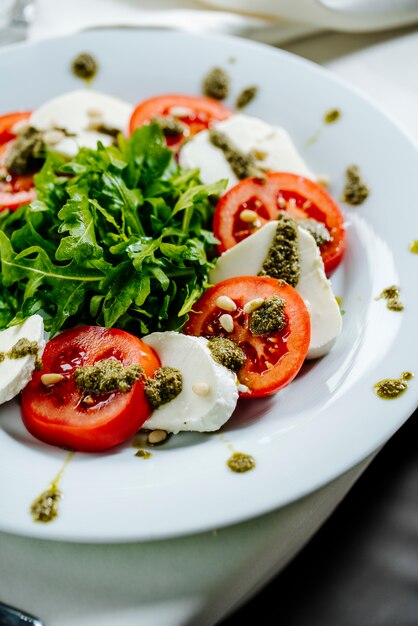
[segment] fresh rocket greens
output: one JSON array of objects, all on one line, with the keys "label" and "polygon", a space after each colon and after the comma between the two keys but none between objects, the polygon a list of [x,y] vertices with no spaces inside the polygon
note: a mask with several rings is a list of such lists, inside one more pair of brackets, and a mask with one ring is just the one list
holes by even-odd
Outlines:
[{"label": "fresh rocket greens", "polygon": [[210,228],[213,212],[212,197],[220,196],[225,186],[222,181],[213,185],[201,185],[197,170],[182,171],[165,145],[163,134],[156,124],[137,129],[129,140],[120,136],[118,146],[103,147],[100,143],[97,150],[82,148],[72,162],[51,153],[35,180],[38,200],[12,213],[0,212],[0,247],[1,269],[0,300],[0,327],[19,323],[36,312],[43,313],[46,328],[53,335],[65,326],[83,323],[116,326],[141,334],[157,330],[179,329],[187,319],[187,314],[206,287],[208,271],[212,266],[208,256],[215,241]]}]

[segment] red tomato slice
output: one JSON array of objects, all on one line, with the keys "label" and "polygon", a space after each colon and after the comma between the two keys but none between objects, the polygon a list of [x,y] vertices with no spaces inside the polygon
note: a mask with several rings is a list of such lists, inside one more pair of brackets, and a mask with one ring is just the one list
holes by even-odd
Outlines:
[{"label": "red tomato slice", "polygon": [[138,104],[133,113],[130,122],[130,131],[131,133],[138,127],[146,123],[150,123],[155,117],[163,117],[170,116],[173,107],[178,107],[182,109],[187,109],[190,113],[175,116],[187,127],[183,133],[173,137],[166,137],[167,145],[176,152],[185,141],[199,132],[206,129],[215,121],[221,121],[231,116],[232,112],[219,102],[209,98],[170,94],[168,95],[163,95],[148,99]]},{"label": "red tomato slice", "polygon": [[12,131],[14,125],[18,122],[28,119],[30,112],[15,112],[0,117],[0,210],[5,209],[16,210],[19,206],[28,204],[35,199],[36,195],[32,176],[20,176],[9,173],[5,167],[5,162],[7,155],[11,148],[16,135]]},{"label": "red tomato slice", "polygon": [[[236,342],[243,350],[247,358],[246,362],[238,374],[239,381],[251,390],[240,395],[248,397],[258,397],[271,395],[290,383],[299,371],[306,357],[310,340],[310,321],[308,312],[301,296],[290,285],[269,277],[250,277],[244,276],[225,280],[208,289],[194,306],[184,330],[185,334],[210,337],[226,337]],[[249,316],[243,309],[246,303],[256,298],[267,298],[274,295],[284,299],[285,305],[284,310],[288,325],[282,330],[267,337],[254,336],[249,329]],[[228,334],[223,328],[219,320],[224,311],[217,306],[216,301],[222,295],[228,296],[235,302],[237,309],[230,313],[234,322],[234,330]]]},{"label": "red tomato slice", "polygon": [[[144,393],[144,384],[138,380],[129,392],[117,392],[91,397],[94,403],[88,404],[83,401],[82,393],[75,385],[73,373],[76,368],[86,365],[93,365],[103,359],[114,358],[122,362],[124,366],[140,364],[148,377],[161,365],[153,349],[136,337],[124,331],[93,326],[83,326],[65,331],[47,343],[43,356],[43,367],[41,372],[35,372],[31,381],[23,391],[21,405],[23,422],[30,433],[41,440],[50,444],[87,452],[96,452],[115,446],[133,436],[151,414],[151,409]],[[41,376],[47,373],[60,373],[66,378],[55,385],[47,387],[41,382]]]},{"label": "red tomato slice", "polygon": [[252,178],[244,179],[226,193],[219,201],[215,211],[213,228],[215,236],[220,240],[219,253],[227,250],[254,232],[254,228],[239,217],[244,209],[251,209],[257,213],[260,226],[270,220],[277,219],[278,211],[285,210],[295,219],[312,218],[325,224],[332,237],[332,241],[323,244],[320,249],[327,275],[338,266],[345,249],[345,236],[344,217],[338,206],[329,194],[320,186],[311,180],[296,174],[281,172],[267,173],[265,182]]}]

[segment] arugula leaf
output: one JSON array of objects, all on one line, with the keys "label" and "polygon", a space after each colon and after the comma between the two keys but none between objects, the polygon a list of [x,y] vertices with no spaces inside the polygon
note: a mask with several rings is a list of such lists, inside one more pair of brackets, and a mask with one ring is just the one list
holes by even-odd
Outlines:
[{"label": "arugula leaf", "polygon": [[207,285],[215,239],[210,229],[213,216],[213,201],[225,188],[225,181],[208,186],[200,183],[198,170],[183,171],[178,167],[158,125],[151,124],[136,130],[128,140],[120,135],[118,146],[105,147],[99,143],[95,151],[83,147],[70,162],[55,154],[49,155],[42,169],[35,177],[38,200],[12,213],[0,213],[0,327],[16,324],[37,311],[44,315],[46,327],[53,334],[71,324],[80,323],[114,325],[142,334],[155,330],[180,329],[187,319],[187,315]]}]

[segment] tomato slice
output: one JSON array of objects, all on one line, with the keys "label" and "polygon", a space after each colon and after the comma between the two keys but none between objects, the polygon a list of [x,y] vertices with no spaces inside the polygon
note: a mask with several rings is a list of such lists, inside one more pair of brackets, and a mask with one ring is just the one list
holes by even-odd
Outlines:
[{"label": "tomato slice", "polygon": [[184,142],[202,130],[206,130],[214,121],[221,121],[231,116],[232,112],[219,102],[209,98],[184,95],[169,94],[155,97],[145,100],[138,104],[133,113],[130,122],[130,131],[131,133],[138,127],[144,124],[149,123],[156,117],[166,117],[173,116],[172,110],[178,107],[179,113],[175,116],[185,127],[184,132],[177,135],[166,137],[167,145],[176,153]]},{"label": "tomato slice", "polygon": [[5,161],[14,141],[16,137],[12,130],[14,125],[29,118],[31,112],[15,112],[0,117],[0,210],[5,209],[15,210],[22,205],[28,204],[35,199],[36,195],[32,176],[22,176],[9,173],[5,166]]},{"label": "tomato slice", "polygon": [[219,201],[215,211],[213,228],[215,236],[220,240],[219,254],[230,248],[254,232],[254,227],[240,218],[243,209],[251,209],[258,214],[258,227],[270,220],[277,219],[278,211],[285,210],[296,219],[312,218],[323,223],[331,234],[332,240],[320,246],[321,254],[327,275],[336,268],[341,260],[345,249],[345,237],[344,216],[336,203],[326,190],[311,180],[293,173],[279,172],[267,173],[265,182],[254,178],[244,179],[228,191]]},{"label": "tomato slice", "polygon": [[[299,371],[306,357],[310,340],[310,321],[308,312],[302,298],[290,285],[269,277],[250,277],[244,276],[225,280],[208,289],[194,306],[184,330],[186,334],[209,337],[225,337],[233,340],[242,348],[247,358],[243,367],[238,373],[239,381],[251,390],[240,394],[247,397],[258,397],[271,395],[290,383]],[[284,329],[266,337],[253,335],[249,328],[250,315],[244,312],[244,304],[257,298],[265,299],[271,296],[278,296],[285,301],[284,311],[287,323]],[[233,317],[234,329],[230,334],[226,332],[220,322],[220,316],[226,313],[216,305],[217,299],[222,295],[227,296],[235,302],[237,309],[228,313]]]},{"label": "tomato slice", "polygon": [[[21,406],[23,422],[30,433],[41,440],[50,444],[87,452],[101,451],[119,444],[135,434],[152,412],[144,393],[144,384],[140,381],[135,382],[130,391],[109,393],[97,396],[90,396],[92,403],[88,405],[83,399],[82,392],[76,387],[73,374],[75,369],[81,366],[92,365],[103,359],[113,358],[119,360],[124,366],[140,364],[148,377],[160,366],[159,360],[152,348],[136,337],[124,331],[93,326],[83,326],[65,331],[48,342],[43,355],[43,367],[41,372],[35,372],[31,381],[23,391]],[[46,387],[41,380],[41,376],[47,373],[56,373],[64,375],[64,380],[52,386]]]}]

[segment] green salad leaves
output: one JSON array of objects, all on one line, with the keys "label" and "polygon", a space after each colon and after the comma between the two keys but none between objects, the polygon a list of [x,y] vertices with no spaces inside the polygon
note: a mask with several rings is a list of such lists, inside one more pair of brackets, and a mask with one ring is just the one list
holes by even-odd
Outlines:
[{"label": "green salad leaves", "polygon": [[38,200],[13,212],[0,212],[0,248],[1,270],[0,299],[0,328],[19,323],[38,311],[44,316],[46,329],[53,335],[64,327],[81,323],[120,327],[140,335],[157,330],[179,330],[185,322],[188,313],[207,286],[208,272],[211,267],[210,254],[216,241],[211,230],[213,202],[225,189],[225,181],[210,185],[201,185],[198,170],[182,171],[176,163],[171,151],[166,148],[164,136],[158,125],[152,124],[136,130],[128,140],[119,135],[118,146],[103,147],[99,144],[97,150],[82,148],[74,159],[70,161],[50,153],[41,171],[35,177]]}]

